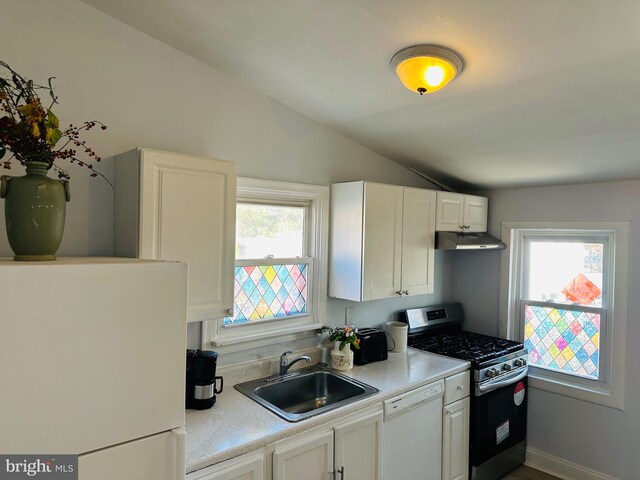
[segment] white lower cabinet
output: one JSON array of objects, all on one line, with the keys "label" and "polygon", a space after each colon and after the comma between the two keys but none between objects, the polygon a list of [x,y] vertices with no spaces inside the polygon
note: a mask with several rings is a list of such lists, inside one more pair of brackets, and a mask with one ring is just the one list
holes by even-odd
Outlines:
[{"label": "white lower cabinet", "polygon": [[191,474],[187,475],[186,480],[267,480],[265,476],[265,454],[263,450],[253,452],[228,460]]},{"label": "white lower cabinet", "polygon": [[333,431],[329,431],[309,436],[306,440],[292,441],[290,445],[285,445],[275,450],[273,454],[273,479],[286,480],[327,480],[334,470],[333,465]]},{"label": "white lower cabinet", "polygon": [[443,408],[443,424],[442,439],[443,443],[442,456],[442,480],[468,480],[469,450],[469,424],[470,420],[469,371],[450,377],[445,382],[446,387],[445,394],[445,404]]},{"label": "white lower cabinet", "polygon": [[273,480],[381,480],[382,412],[378,411],[368,415],[336,424],[332,429],[297,437],[286,441],[275,447],[273,454]]},{"label": "white lower cabinet", "polygon": [[335,453],[335,466],[338,473],[336,480],[382,480],[382,412],[376,412],[366,416],[334,427],[335,439],[334,449]]}]

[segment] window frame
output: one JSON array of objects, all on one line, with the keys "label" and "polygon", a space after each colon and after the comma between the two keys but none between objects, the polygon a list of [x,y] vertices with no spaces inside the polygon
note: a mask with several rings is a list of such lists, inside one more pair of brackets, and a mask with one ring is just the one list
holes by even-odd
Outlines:
[{"label": "window frame", "polygon": [[308,292],[307,314],[288,318],[270,319],[257,322],[225,325],[223,318],[204,321],[202,327],[202,344],[204,349],[214,345],[219,353],[242,350],[314,336],[322,326],[326,311],[327,288],[329,208],[329,187],[323,186],[238,177],[237,182],[237,202],[294,205],[308,205],[306,227],[309,231],[304,233],[307,238],[305,255],[312,258],[309,275],[312,285]]},{"label": "window frame", "polygon": [[[537,236],[547,239],[551,237],[566,238],[574,237],[584,241],[608,237],[607,265],[609,276],[606,280],[603,273],[603,309],[606,313],[601,329],[600,344],[600,380],[594,380],[531,366],[529,374],[530,386],[543,390],[623,410],[625,385],[627,309],[628,304],[629,246],[629,222],[505,222],[502,226],[502,240],[507,246],[501,257],[500,302],[500,334],[510,339],[522,341],[524,337],[524,324],[523,320],[524,302],[520,291],[524,284],[525,254],[525,237]],[[541,302],[550,306],[557,305],[552,302]],[[605,305],[605,294],[608,301]]]}]

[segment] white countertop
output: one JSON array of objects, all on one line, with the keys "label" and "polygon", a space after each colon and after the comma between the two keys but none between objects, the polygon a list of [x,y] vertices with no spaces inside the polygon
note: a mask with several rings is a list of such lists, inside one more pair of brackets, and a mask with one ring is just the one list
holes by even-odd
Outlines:
[{"label": "white countertop", "polygon": [[401,393],[466,370],[470,367],[467,362],[408,348],[405,353],[389,353],[388,360],[355,367],[350,371],[341,373],[352,377],[379,389],[379,393],[335,410],[295,423],[289,423],[234,389],[232,385],[252,379],[222,372],[225,383],[223,392],[217,396],[216,404],[209,410],[186,410],[186,472],[189,473],[265,446],[274,442],[347,415]]}]

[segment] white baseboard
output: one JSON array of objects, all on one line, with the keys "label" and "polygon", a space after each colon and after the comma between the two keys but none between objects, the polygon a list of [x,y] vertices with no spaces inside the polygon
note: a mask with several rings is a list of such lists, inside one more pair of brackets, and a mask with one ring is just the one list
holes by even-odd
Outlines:
[{"label": "white baseboard", "polygon": [[570,462],[563,459],[535,449],[527,448],[526,453],[526,460],[525,464],[540,471],[550,474],[565,480],[617,480],[616,478]]}]

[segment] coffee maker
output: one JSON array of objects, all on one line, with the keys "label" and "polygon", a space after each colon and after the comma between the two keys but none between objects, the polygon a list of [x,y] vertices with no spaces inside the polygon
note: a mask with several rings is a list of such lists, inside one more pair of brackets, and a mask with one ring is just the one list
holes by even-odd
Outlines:
[{"label": "coffee maker", "polygon": [[[223,378],[220,376],[216,376],[216,368],[218,355],[216,351],[194,350],[187,350],[186,367],[186,408],[201,410],[211,408],[214,404],[216,400],[216,394],[222,393],[223,387]],[[218,389],[216,385],[217,381],[221,382]]]}]

